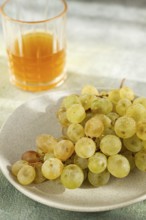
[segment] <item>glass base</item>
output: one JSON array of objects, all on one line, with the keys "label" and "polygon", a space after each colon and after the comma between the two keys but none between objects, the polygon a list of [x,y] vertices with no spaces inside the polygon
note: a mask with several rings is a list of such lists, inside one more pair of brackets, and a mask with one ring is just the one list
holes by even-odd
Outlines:
[{"label": "glass base", "polygon": [[25,81],[20,81],[14,76],[16,75],[11,75],[10,78],[10,82],[17,87],[23,90],[27,91],[36,92],[46,90],[48,90],[61,85],[65,80],[67,76],[65,72],[64,71],[61,75],[52,81],[47,83],[42,83],[40,82],[36,84],[27,82]]}]

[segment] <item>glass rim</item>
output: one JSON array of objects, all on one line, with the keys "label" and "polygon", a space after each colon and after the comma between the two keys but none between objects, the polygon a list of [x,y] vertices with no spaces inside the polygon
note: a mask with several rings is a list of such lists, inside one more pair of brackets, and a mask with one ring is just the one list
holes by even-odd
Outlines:
[{"label": "glass rim", "polygon": [[68,8],[66,0],[61,0],[64,6],[63,10],[57,15],[53,17],[46,19],[42,20],[30,21],[20,20],[10,17],[5,13],[4,9],[6,5],[10,0],[6,0],[1,6],[0,8],[0,12],[4,18],[10,21],[18,23],[29,24],[27,25],[31,24],[35,24],[44,23],[51,21],[52,21],[65,15],[67,11]]}]

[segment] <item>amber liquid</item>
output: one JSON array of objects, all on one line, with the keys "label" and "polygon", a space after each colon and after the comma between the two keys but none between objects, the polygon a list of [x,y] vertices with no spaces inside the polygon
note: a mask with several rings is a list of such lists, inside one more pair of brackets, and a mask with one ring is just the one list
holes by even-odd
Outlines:
[{"label": "amber liquid", "polygon": [[9,63],[10,68],[11,72],[11,79],[14,84],[22,89],[33,91],[45,90],[53,87],[59,84],[63,81],[65,77],[64,73],[65,59],[65,50],[58,50],[56,43],[56,52],[53,51],[53,38],[51,34],[40,32],[30,33],[22,35],[21,41],[17,39],[14,43],[13,50],[8,49]]}]

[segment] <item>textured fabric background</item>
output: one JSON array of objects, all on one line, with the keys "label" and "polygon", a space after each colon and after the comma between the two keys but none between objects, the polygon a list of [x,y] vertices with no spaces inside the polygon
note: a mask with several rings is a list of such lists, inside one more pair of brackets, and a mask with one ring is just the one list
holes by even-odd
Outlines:
[{"label": "textured fabric background", "polygon": [[[68,22],[67,29],[68,37],[67,64],[68,78],[62,86],[53,90],[79,88],[86,83],[92,83],[99,87],[116,87],[125,76],[127,84],[131,86],[139,95],[146,95],[146,20],[146,0],[68,0]],[[57,220],[106,220],[142,220],[146,219],[146,201],[141,202],[127,207],[110,211],[97,213],[77,213],[51,208],[33,201],[20,193],[8,182],[0,171],[0,220],[38,220],[42,219]],[[32,98],[41,94],[39,93],[30,93],[22,91],[12,86],[9,82],[9,77],[6,59],[1,24],[0,27],[0,127],[8,117],[19,105]]]}]

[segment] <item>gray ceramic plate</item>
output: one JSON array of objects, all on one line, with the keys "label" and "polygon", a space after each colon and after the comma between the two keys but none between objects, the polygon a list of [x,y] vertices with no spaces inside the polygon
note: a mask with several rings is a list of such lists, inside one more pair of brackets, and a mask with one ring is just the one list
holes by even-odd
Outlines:
[{"label": "gray ceramic plate", "polygon": [[0,137],[0,167],[4,175],[13,186],[22,193],[32,199],[41,203],[49,206],[67,210],[89,212],[110,210],[113,209],[126,206],[140,201],[146,199],[146,174],[138,171],[132,173],[127,177],[123,179],[111,179],[108,185],[102,187],[96,188],[85,186],[78,189],[72,190],[65,189],[60,183],[56,182],[48,181],[38,185],[20,186],[10,172],[10,165],[14,162],[19,159],[21,155],[24,151],[36,148],[35,141],[36,136],[42,133],[49,133],[57,137],[61,135],[61,129],[59,124],[57,121],[55,113],[58,107],[59,100],[69,93],[61,91],[59,92],[50,93],[38,97],[22,105],[14,111],[14,112],[9,118],[1,130]]}]

